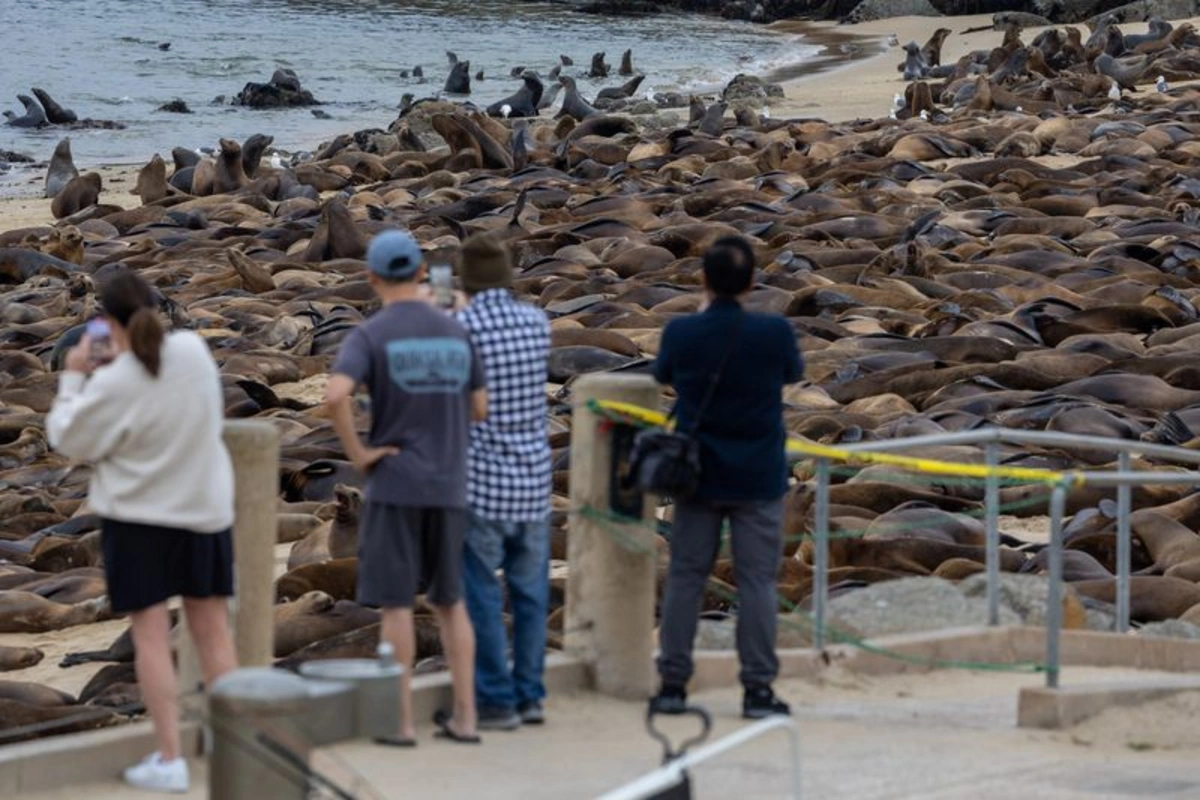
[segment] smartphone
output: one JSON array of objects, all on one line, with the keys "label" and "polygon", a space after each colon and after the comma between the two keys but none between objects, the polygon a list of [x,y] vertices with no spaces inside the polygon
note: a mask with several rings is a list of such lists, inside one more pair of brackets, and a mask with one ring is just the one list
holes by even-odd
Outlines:
[{"label": "smartphone", "polygon": [[429,272],[430,285],[433,291],[435,302],[439,307],[446,309],[454,308],[454,292],[452,270],[451,265],[431,265]]},{"label": "smartphone", "polygon": [[86,334],[89,338],[89,358],[93,367],[105,364],[112,360],[115,354],[114,352],[110,326],[105,319],[97,317],[88,321],[86,325]]}]

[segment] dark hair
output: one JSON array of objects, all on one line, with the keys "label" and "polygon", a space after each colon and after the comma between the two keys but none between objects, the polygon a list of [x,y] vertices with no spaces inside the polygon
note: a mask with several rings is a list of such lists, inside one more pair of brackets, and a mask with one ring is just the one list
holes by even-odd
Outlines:
[{"label": "dark hair", "polygon": [[133,272],[124,269],[106,282],[101,289],[100,302],[104,311],[126,329],[131,351],[153,377],[158,377],[161,365],[161,349],[165,333],[156,313],[157,303],[154,291],[145,281]]},{"label": "dark hair", "polygon": [[755,267],[755,259],[753,250],[748,241],[741,236],[726,236],[715,241],[703,256],[703,269],[708,288],[718,297],[736,297],[749,289],[753,282]]}]

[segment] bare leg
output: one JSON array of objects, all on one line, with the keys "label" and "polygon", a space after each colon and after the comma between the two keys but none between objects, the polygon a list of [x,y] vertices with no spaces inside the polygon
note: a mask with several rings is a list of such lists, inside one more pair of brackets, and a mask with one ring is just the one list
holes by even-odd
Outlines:
[{"label": "bare leg", "polygon": [[204,675],[205,687],[210,690],[215,681],[224,674],[237,668],[237,659],[233,639],[229,627],[228,599],[224,597],[184,598],[183,604],[190,631],[193,638]]},{"label": "bare leg", "polygon": [[179,757],[181,753],[176,695],[177,683],[169,642],[170,621],[166,603],[162,603],[131,613],[131,624],[135,650],[135,669],[144,702],[151,718],[160,755],[163,760],[168,761]]},{"label": "bare leg", "polygon": [[398,734],[401,738],[413,738],[415,734],[412,704],[411,675],[414,664],[416,647],[412,608],[383,608],[381,619],[381,639],[390,643],[394,649],[397,662],[404,668],[400,679],[400,723]]},{"label": "bare leg", "polygon": [[451,672],[454,702],[452,729],[457,734],[466,736],[475,735],[477,722],[474,688],[474,670],[475,648],[474,632],[464,602],[460,601],[450,607],[435,607],[443,649]]}]

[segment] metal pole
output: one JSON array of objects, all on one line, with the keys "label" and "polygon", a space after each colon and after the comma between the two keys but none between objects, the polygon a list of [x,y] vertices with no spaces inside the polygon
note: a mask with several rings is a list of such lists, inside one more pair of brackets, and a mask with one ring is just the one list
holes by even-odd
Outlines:
[{"label": "metal pole", "polygon": [[1062,620],[1062,555],[1063,519],[1065,510],[1066,488],[1061,483],[1054,487],[1050,501],[1050,520],[1049,595],[1047,604],[1046,681],[1047,688],[1056,689],[1059,683],[1060,639]]},{"label": "metal pole", "polygon": [[[1123,633],[1129,629],[1130,606],[1131,536],[1130,514],[1131,510],[1131,484],[1123,482],[1117,487],[1117,589],[1115,631]],[[1129,473],[1131,469],[1129,452],[1120,452],[1118,464],[1120,473]]]},{"label": "metal pole", "polygon": [[819,650],[825,647],[825,623],[828,594],[829,491],[830,467],[828,460],[824,458],[818,458],[816,464],[817,490],[814,517],[814,532],[815,536],[813,610],[814,619],[813,640],[814,647]]},{"label": "metal pole", "polygon": [[[988,625],[993,626],[998,625],[999,619],[999,535],[998,526],[999,504],[999,477],[994,473],[988,475],[985,480],[986,568],[986,590]],[[985,446],[986,465],[990,467],[997,467],[999,463],[998,444],[991,442]]]}]

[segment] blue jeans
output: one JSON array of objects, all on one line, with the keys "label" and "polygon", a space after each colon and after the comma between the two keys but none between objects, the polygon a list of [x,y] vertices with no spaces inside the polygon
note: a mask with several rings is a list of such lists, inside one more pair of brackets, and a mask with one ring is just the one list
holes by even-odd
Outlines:
[{"label": "blue jeans", "polygon": [[[463,574],[466,605],[476,634],[476,658],[475,681],[477,705],[482,709],[514,709],[523,704],[541,700],[545,695],[543,679],[549,587],[549,520],[521,522],[488,519],[469,511]],[[508,659],[508,639],[503,617],[503,590],[496,572],[503,568],[514,628],[511,671]]]}]

